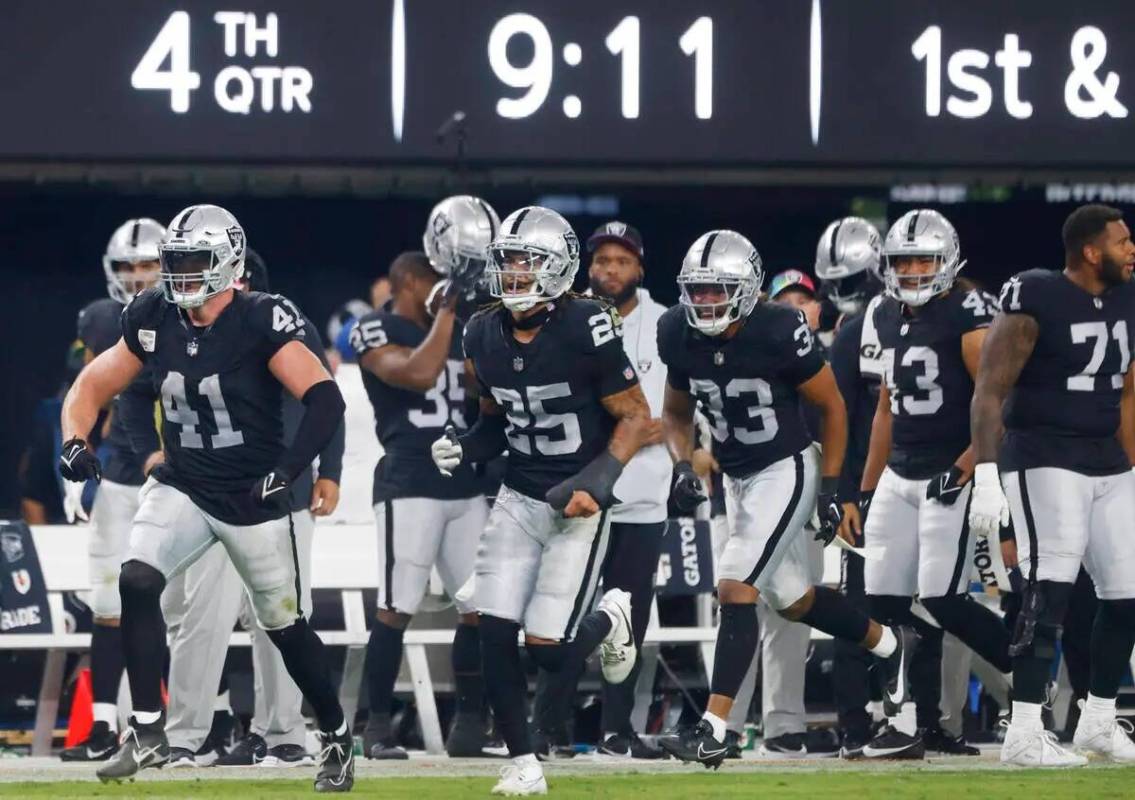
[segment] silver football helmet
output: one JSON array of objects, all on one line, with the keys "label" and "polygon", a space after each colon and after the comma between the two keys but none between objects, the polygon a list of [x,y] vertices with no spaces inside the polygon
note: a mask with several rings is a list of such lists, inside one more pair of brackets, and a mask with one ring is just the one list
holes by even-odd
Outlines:
[{"label": "silver football helmet", "polygon": [[757,302],[764,275],[761,259],[753,244],[741,234],[728,230],[714,230],[700,236],[689,249],[683,261],[677,280],[680,290],[680,300],[685,310],[688,324],[710,337],[720,335],[734,322],[748,316]]},{"label": "silver football helmet", "polygon": [[490,246],[489,263],[485,270],[490,294],[512,311],[525,311],[540,303],[555,299],[571,288],[579,266],[579,241],[569,223],[553,210],[538,206],[530,206],[515,211],[505,219]]},{"label": "silver football helmet", "polygon": [[165,236],[158,247],[161,265],[161,286],[166,300],[183,308],[197,307],[213,296],[228,289],[243,275],[246,247],[244,231],[233,215],[223,208],[213,205],[194,205],[183,210],[174,217]]},{"label": "silver football helmet", "polygon": [[[883,250],[884,261],[883,274],[884,289],[888,295],[910,306],[920,306],[952,286],[957,274],[964,266],[965,262],[961,260],[959,238],[952,224],[939,212],[927,209],[917,209],[905,214],[891,226],[884,241]],[[899,259],[928,257],[934,260],[934,270],[925,274],[899,274],[895,268]]]},{"label": "silver football helmet", "polygon": [[825,230],[818,241],[815,263],[815,273],[820,280],[822,290],[842,314],[856,314],[862,307],[870,290],[872,279],[881,280],[880,271],[882,254],[881,237],[876,227],[863,218],[853,216],[834,221]]},{"label": "silver football helmet", "polygon": [[489,246],[500,228],[500,220],[494,209],[482,199],[468,195],[456,195],[443,200],[434,207],[429,216],[423,236],[423,248],[433,268],[444,276],[471,286],[479,279],[485,268]]},{"label": "silver football helmet", "polygon": [[148,218],[129,219],[116,229],[108,242],[102,261],[109,296],[120,303],[126,304],[139,292],[151,285],[150,281],[140,280],[133,275],[133,271],[123,275],[125,265],[159,261],[158,245],[165,233],[165,228],[155,220]]}]

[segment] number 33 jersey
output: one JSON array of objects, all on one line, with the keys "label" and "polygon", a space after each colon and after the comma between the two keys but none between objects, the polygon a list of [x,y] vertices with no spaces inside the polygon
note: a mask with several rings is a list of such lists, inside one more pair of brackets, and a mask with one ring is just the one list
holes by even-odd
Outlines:
[{"label": "number 33 jersey", "polygon": [[658,330],[659,353],[668,370],[667,378],[671,388],[692,394],[709,420],[713,441],[713,453],[724,472],[731,477],[745,477],[803,450],[811,441],[804,421],[797,387],[816,375],[826,364],[801,313],[794,309],[761,300],[731,339],[705,336],[689,326],[682,306],[671,307],[660,319]]},{"label": "number 33 jersey", "polygon": [[482,395],[492,397],[507,416],[508,455],[503,485],[542,502],[548,489],[581,470],[607,447],[616,422],[600,401],[638,384],[638,379],[623,350],[621,324],[617,312],[599,301],[571,296],[555,301],[548,319],[530,343],[519,343],[513,336],[510,313],[502,307],[492,307],[476,314],[465,327],[465,357],[472,360]]},{"label": "number 33 jersey", "polygon": [[1130,365],[1135,329],[1135,285],[1127,282],[1094,297],[1073,283],[1061,271],[1036,269],[1017,274],[1004,285],[1001,296],[1002,312],[1032,315],[1039,327],[1036,344],[1004,406],[1005,435],[999,460],[1004,471],[1038,467],[1058,467],[1089,475],[1119,474],[1131,467],[1117,436],[1120,418],[1120,400],[1124,379]]},{"label": "number 33 jersey", "polygon": [[948,470],[970,442],[970,408],[974,384],[963,360],[961,340],[966,333],[989,327],[997,309],[996,298],[976,289],[970,290],[954,287],[948,293],[934,298],[911,314],[898,300],[887,297],[875,308],[874,321],[881,347],[885,381],[889,393],[892,416],[892,446],[888,464],[899,476],[912,480],[922,480]]},{"label": "number 33 jersey", "polygon": [[164,300],[159,289],[153,288],[138,294],[122,313],[122,336],[129,350],[150,368],[162,403],[162,440],[167,462],[154,470],[154,478],[188,494],[204,511],[228,523],[240,525],[257,524],[279,516],[278,512],[257,507],[248,495],[252,482],[275,469],[283,451],[282,386],[268,368],[268,361],[288,342],[305,339],[306,324],[300,311],[283,296],[235,290],[232,301],[209,328],[193,327],[181,310]]},{"label": "number 33 jersey", "polygon": [[[417,497],[435,499],[463,499],[480,493],[471,465],[461,464],[449,479],[439,472],[430,455],[430,445],[443,434],[446,425],[451,424],[460,432],[467,428],[463,413],[465,394],[460,325],[455,325],[446,364],[434,387],[425,393],[389,385],[364,367],[361,371],[364,386],[375,412],[376,435],[385,453],[375,468],[373,502],[377,503],[401,497]],[[360,359],[369,351],[392,345],[415,349],[426,337],[428,332],[409,319],[387,310],[371,312],[362,318],[351,333],[351,344]]]}]

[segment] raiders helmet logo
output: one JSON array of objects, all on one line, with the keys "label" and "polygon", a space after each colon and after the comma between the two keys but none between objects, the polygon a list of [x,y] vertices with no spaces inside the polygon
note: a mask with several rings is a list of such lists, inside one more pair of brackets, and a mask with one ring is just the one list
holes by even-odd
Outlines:
[{"label": "raiders helmet logo", "polygon": [[434,235],[440,237],[453,226],[452,221],[446,213],[438,213],[433,220],[432,226]]},{"label": "raiders helmet logo", "polygon": [[579,241],[574,231],[569,230],[562,234],[567,248],[567,254],[570,260],[578,259],[579,251]]},{"label": "raiders helmet logo", "polygon": [[245,239],[243,231],[241,228],[234,226],[226,229],[227,235],[234,254],[239,256],[244,252],[245,244]]}]

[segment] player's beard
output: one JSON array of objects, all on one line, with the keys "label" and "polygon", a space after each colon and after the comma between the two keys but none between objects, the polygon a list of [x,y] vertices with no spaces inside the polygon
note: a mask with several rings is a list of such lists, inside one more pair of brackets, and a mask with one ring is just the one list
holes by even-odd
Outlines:
[{"label": "player's beard", "polygon": [[1127,282],[1130,278],[1127,273],[1125,262],[1118,261],[1112,258],[1105,252],[1102,257],[1101,266],[1101,276],[1106,284],[1113,286]]},{"label": "player's beard", "polygon": [[635,295],[638,289],[639,282],[636,280],[632,280],[625,284],[621,290],[613,295],[607,292],[602,286],[602,282],[593,278],[590,281],[590,287],[594,295],[608,301],[617,308],[621,306]]}]

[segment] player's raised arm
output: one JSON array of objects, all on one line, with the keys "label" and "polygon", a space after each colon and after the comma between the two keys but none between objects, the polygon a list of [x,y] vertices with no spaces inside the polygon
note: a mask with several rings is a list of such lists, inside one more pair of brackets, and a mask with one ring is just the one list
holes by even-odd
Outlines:
[{"label": "player's raised arm", "polygon": [[87,446],[86,439],[97,419],[99,412],[130,384],[142,369],[142,362],[127,346],[124,340],[120,339],[115,345],[102,353],[85,366],[69,390],[62,405],[61,428],[64,441],[60,467],[62,475],[69,480],[78,481],[102,477],[97,459]]}]

